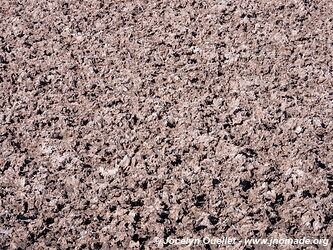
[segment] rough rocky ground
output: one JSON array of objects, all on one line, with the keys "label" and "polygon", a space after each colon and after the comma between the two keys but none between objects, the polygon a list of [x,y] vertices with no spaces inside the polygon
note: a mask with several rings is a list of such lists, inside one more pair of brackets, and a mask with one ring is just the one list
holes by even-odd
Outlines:
[{"label": "rough rocky ground", "polygon": [[[333,18],[333,2],[328,0],[280,1],[231,1],[227,0],[189,1],[182,0],[160,1],[92,1],[1,0],[0,12],[0,249],[156,249],[154,237],[166,238],[227,236],[240,238],[297,238],[306,237],[329,238],[333,233],[333,86],[332,82]],[[202,249],[215,249],[215,246],[201,246]],[[241,250],[243,246],[229,246]]]}]

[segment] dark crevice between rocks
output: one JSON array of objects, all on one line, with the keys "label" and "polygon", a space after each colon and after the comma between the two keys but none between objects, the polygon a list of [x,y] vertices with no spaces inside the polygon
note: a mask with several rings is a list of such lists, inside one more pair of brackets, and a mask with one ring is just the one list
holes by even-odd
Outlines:
[{"label": "dark crevice between rocks", "polygon": [[246,180],[241,180],[240,182],[240,186],[244,192],[245,192],[252,188],[253,186],[253,185],[250,181]]},{"label": "dark crevice between rocks", "polygon": [[206,200],[206,198],[205,194],[202,194],[197,196],[196,195],[194,205],[197,207],[202,207],[204,204]]}]

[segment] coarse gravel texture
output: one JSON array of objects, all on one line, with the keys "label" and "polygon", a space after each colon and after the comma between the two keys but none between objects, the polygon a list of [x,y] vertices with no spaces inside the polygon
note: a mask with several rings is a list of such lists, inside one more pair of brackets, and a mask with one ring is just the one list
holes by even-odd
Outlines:
[{"label": "coarse gravel texture", "polygon": [[[328,0],[262,1],[220,0],[197,1],[173,0],[166,1],[26,0],[0,0],[0,249],[178,249],[172,245],[158,245],[153,239],[218,237],[255,238],[331,238],[333,234],[333,57],[333,2]],[[265,249],[260,246],[246,247],[238,243],[228,249]],[[182,249],[218,249],[213,245],[201,245]],[[300,249],[317,249],[315,245]],[[268,249],[288,247],[273,246]]]}]

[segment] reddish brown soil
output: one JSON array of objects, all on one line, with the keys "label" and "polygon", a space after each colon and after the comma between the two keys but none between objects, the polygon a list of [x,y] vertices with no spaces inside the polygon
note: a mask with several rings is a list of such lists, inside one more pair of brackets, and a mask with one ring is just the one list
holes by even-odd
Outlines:
[{"label": "reddish brown soil", "polygon": [[[333,28],[333,1],[231,1],[227,0],[189,1],[96,1],[2,0],[0,9],[0,249],[157,249],[154,238],[201,238],[205,236],[247,238],[330,238],[333,233],[333,93],[332,74]],[[215,246],[199,246],[198,249],[215,249]],[[243,249],[240,245],[229,248]]]}]

